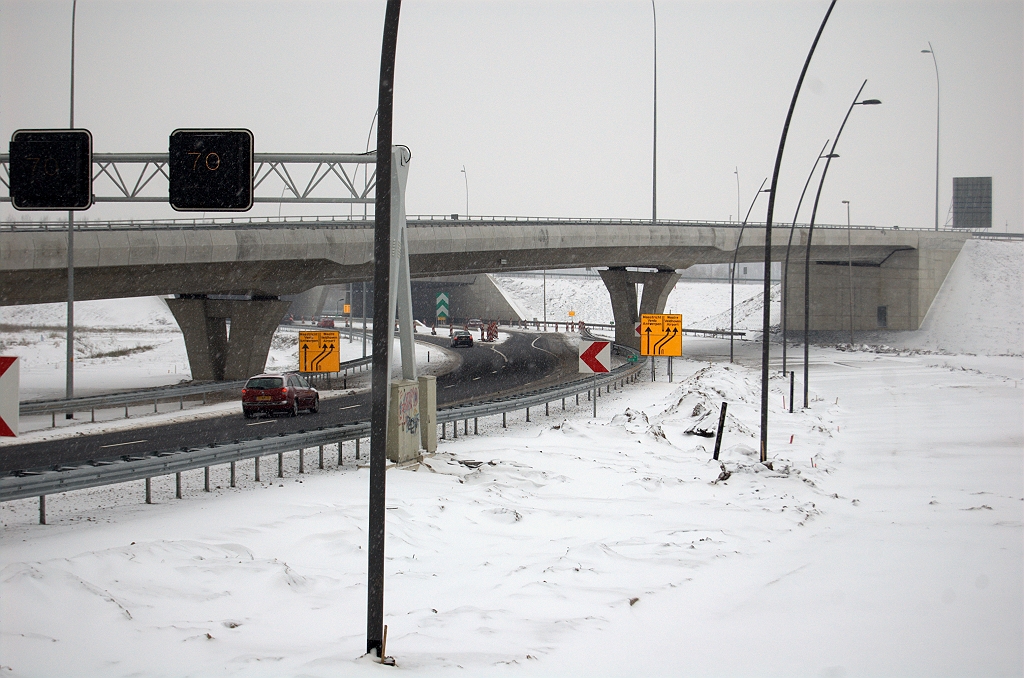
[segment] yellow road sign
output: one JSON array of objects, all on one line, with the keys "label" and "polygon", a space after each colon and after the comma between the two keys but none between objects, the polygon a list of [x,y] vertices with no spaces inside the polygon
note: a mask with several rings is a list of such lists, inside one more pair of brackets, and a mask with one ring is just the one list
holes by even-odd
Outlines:
[{"label": "yellow road sign", "polygon": [[682,314],[642,314],[641,319],[641,354],[645,356],[682,356]]},{"label": "yellow road sign", "polygon": [[340,367],[339,342],[339,331],[300,331],[298,344],[299,358],[299,371],[305,373],[339,372]]},{"label": "yellow road sign", "polygon": [[343,307],[343,313],[346,314],[350,314],[351,312],[351,305],[349,304],[344,304]]}]

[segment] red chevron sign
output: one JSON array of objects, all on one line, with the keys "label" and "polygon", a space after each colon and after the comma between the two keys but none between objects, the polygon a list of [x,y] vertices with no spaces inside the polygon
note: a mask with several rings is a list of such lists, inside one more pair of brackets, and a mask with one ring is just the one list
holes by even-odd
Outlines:
[{"label": "red chevron sign", "polygon": [[14,437],[18,436],[20,362],[17,357],[0,357],[0,437]]},{"label": "red chevron sign", "polygon": [[610,371],[611,358],[610,341],[594,341],[580,340],[579,345],[579,373],[606,373]]}]

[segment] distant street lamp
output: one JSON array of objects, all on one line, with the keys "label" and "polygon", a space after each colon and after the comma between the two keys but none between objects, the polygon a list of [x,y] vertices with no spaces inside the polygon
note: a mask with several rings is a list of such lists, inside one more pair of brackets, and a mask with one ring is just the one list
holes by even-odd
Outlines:
[{"label": "distant street lamp", "polygon": [[867,83],[866,79],[862,84],[848,110],[842,122],[829,154],[826,157],[826,163],[820,178],[809,225],[808,236],[805,253],[804,286],[804,325],[803,350],[804,408],[809,408],[809,328],[810,288],[809,283],[811,271],[810,258],[814,223],[823,185],[832,159],[838,156],[835,152],[839,139],[851,112],[856,105],[877,105],[882,103],[879,99],[857,100]]},{"label": "distant street lamp", "polygon": [[654,32],[653,37],[653,139],[652,166],[652,225],[657,223],[657,193],[656,189],[657,177],[657,28],[655,0],[651,0]]},{"label": "distant street lamp", "polygon": [[848,234],[848,260],[849,282],[850,312],[850,345],[853,346],[854,342],[854,295],[852,265],[852,241],[850,215],[850,201],[844,200],[841,202],[846,205],[847,210]]},{"label": "distant street lamp", "polygon": [[734,174],[736,175],[737,195],[737,211],[736,213],[737,221],[739,220],[740,204],[740,179],[738,173],[738,165],[735,169]]},{"label": "distant street lamp", "polygon": [[934,227],[937,232],[939,229],[939,162],[940,157],[939,152],[940,149],[939,144],[940,137],[939,133],[940,127],[940,91],[939,74],[937,66],[937,62],[934,50],[929,40],[929,49],[920,51],[923,53],[931,54],[936,76],[936,130],[935,193],[935,217]]},{"label": "distant street lamp", "polygon": [[463,166],[460,172],[464,174],[465,183],[466,205],[466,215],[468,219],[469,213],[469,202],[468,179],[468,174],[465,166]]},{"label": "distant street lamp", "polygon": [[784,375],[787,371],[787,336],[788,290],[788,268],[793,237],[800,208],[810,181],[821,159],[829,156],[823,154],[830,140],[827,140],[818,155],[799,198],[790,231],[787,246],[782,278],[782,316],[781,320],[782,328],[782,370]]},{"label": "distant street lamp", "polygon": [[735,272],[739,248],[748,218],[756,201],[760,194],[769,191],[764,188],[764,184],[768,182],[766,177],[754,197],[741,226],[740,231],[734,251],[733,261],[730,267],[730,363],[733,363],[734,351],[734,319],[735,303],[734,299],[735,281]]}]

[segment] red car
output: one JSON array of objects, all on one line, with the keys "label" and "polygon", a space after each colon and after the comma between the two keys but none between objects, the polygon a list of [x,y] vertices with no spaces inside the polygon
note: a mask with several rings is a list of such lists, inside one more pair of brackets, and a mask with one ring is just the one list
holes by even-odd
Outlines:
[{"label": "red car", "polygon": [[319,394],[300,374],[262,374],[250,378],[242,390],[242,405],[244,418],[251,418],[260,412],[272,413],[277,412],[286,412],[293,417],[298,415],[299,410],[307,410],[311,413],[317,413],[319,409]]}]

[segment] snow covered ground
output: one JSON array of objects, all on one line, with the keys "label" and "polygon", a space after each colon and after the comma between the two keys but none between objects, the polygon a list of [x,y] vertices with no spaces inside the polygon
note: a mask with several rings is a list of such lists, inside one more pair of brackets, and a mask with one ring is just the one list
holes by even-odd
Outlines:
[{"label": "snow covered ground", "polygon": [[[416,675],[975,676],[1010,676],[1024,673],[1024,372],[1019,337],[1022,246],[1003,243],[1007,266],[988,266],[985,304],[944,288],[924,328],[895,349],[876,345],[858,351],[812,348],[811,409],[787,412],[788,382],[772,379],[769,468],[757,462],[759,344],[740,342],[737,365],[726,364],[727,341],[686,338],[687,359],[675,362],[675,383],[647,381],[602,396],[594,419],[588,402],[553,403],[550,416],[481,419],[479,435],[448,439],[415,470],[389,469],[385,616],[389,652],[402,670]],[[297,455],[288,455],[285,478],[252,482],[252,463],[239,465],[239,488],[227,488],[227,469],[213,469],[214,493],[202,493],[202,472],[185,475],[185,499],[174,500],[173,477],[154,480],[155,505],[144,505],[141,482],[48,498],[49,526],[38,526],[35,501],[0,504],[0,666],[11,676],[84,675],[366,675],[383,669],[365,658],[367,470],[356,463],[350,443],[341,468],[331,447],[323,472],[306,456],[307,475],[298,476]],[[721,463],[710,460],[713,441],[685,433],[716,422],[721,401],[730,403]],[[977,243],[952,281],[979,281],[988,243]],[[941,317],[974,312],[970,328],[957,331]]]}]

